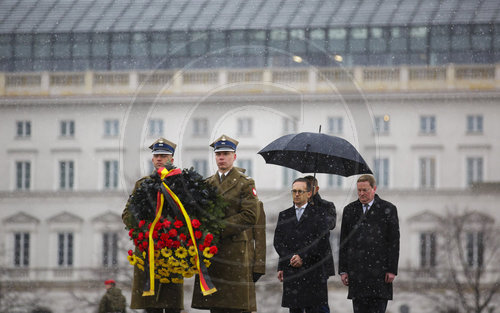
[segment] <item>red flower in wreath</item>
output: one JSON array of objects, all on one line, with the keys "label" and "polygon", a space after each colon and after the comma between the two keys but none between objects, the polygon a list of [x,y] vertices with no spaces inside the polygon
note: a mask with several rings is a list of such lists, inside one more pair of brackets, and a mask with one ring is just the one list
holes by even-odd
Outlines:
[{"label": "red flower in wreath", "polygon": [[210,245],[210,244],[213,240],[213,235],[209,233],[209,235],[208,233],[205,237],[205,243],[206,245]]},{"label": "red flower in wreath", "polygon": [[196,239],[200,239],[202,236],[202,232],[200,231],[195,231],[195,237]]},{"label": "red flower in wreath", "polygon": [[177,230],[175,229],[170,229],[169,233],[168,233],[170,237],[176,237],[177,235]]},{"label": "red flower in wreath", "polygon": [[218,250],[219,249],[215,246],[211,246],[209,252],[212,254],[217,254]]},{"label": "red flower in wreath", "polygon": [[179,239],[182,241],[186,241],[187,237],[185,234],[181,233],[179,236]]},{"label": "red flower in wreath", "polygon": [[194,219],[192,221],[192,226],[196,229],[200,227],[201,225],[202,224],[198,221],[200,220]]},{"label": "red flower in wreath", "polygon": [[179,228],[183,226],[184,225],[182,221],[178,220],[177,219],[174,223],[174,226],[177,228]]}]

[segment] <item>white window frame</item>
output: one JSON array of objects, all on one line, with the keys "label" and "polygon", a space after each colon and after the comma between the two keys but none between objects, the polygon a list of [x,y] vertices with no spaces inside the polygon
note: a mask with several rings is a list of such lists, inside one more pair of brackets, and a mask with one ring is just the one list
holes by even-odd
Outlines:
[{"label": "white window frame", "polygon": [[472,115],[467,115],[466,120],[466,133],[469,134],[482,134],[483,132],[484,124],[484,120],[483,115],[477,114],[470,114]]},{"label": "white window frame", "polygon": [[342,135],[344,132],[344,121],[343,117],[328,117],[327,124],[327,131],[329,134],[338,135]]},{"label": "white window frame", "polygon": [[119,135],[119,120],[117,119],[105,119],[104,122],[104,137],[118,137]]},{"label": "white window frame", "polygon": [[[17,231],[12,233],[13,245],[13,256],[12,263],[13,267],[18,268],[26,268],[30,266],[31,260],[31,236],[30,232],[24,231]],[[17,239],[18,235],[20,243],[18,247],[17,243]],[[27,239],[27,244],[26,242]]]},{"label": "white window frame", "polygon": [[339,175],[328,175],[327,184],[328,188],[339,189],[340,189],[344,188],[345,182],[345,178]]},{"label": "white window frame", "polygon": [[237,121],[237,130],[238,136],[251,136],[253,131],[253,119],[250,117],[245,117],[243,118],[238,118]]},{"label": "white window frame", "polygon": [[282,120],[283,126],[283,134],[289,134],[296,133],[298,128],[297,121],[296,119],[284,117]]},{"label": "white window frame", "polygon": [[73,120],[61,120],[60,123],[60,137],[65,138],[72,138],[74,137],[76,132],[75,127],[75,121]]},{"label": "white window frame", "polygon": [[56,251],[56,263],[58,267],[63,268],[71,268],[75,266],[75,236],[74,232],[68,231],[59,231],[56,235],[57,244]]},{"label": "white window frame", "polygon": [[383,116],[375,116],[374,119],[374,130],[375,134],[382,135],[389,135],[390,133],[390,119],[387,119],[385,115],[381,115]]},{"label": "white window frame", "polygon": [[192,135],[198,137],[204,137],[208,136],[208,119],[206,118],[194,118],[193,120],[193,124]]},{"label": "white window frame", "polygon": [[20,121],[16,121],[16,138],[27,138],[31,137],[31,121],[29,120],[18,120]]},{"label": "white window frame", "polygon": [[376,180],[377,184],[377,186],[384,187],[389,187],[390,185],[390,158],[386,157],[380,157],[378,158],[374,158],[373,160],[373,164],[374,176]]},{"label": "white window frame", "polygon": [[163,136],[164,128],[164,123],[162,119],[161,119],[153,118],[155,119],[150,119],[148,122],[148,137],[159,137]]},{"label": "white window frame", "polygon": [[424,115],[420,116],[420,127],[419,125],[420,134],[431,135],[437,134],[436,133],[437,125],[436,121],[436,117],[433,115]]},{"label": "white window frame", "polygon": [[[21,190],[26,191],[32,189],[32,168],[33,168],[31,160],[15,160],[15,190]],[[18,167],[21,166],[21,168]]]},{"label": "white window frame", "polygon": [[108,268],[115,267],[119,265],[119,237],[118,232],[112,231],[102,232],[102,254],[101,265]]},{"label": "white window frame", "polygon": [[119,171],[120,169],[118,160],[117,160],[108,159],[103,161],[103,188],[109,190],[118,189],[119,185]]},{"label": "white window frame", "polygon": [[437,244],[437,233],[432,231],[424,231],[419,234],[419,268],[435,268],[437,265],[437,250],[438,252]]},{"label": "white window frame", "polygon": [[466,186],[470,186],[474,183],[479,182],[484,182],[485,166],[485,158],[481,156],[467,156],[465,162],[465,168]]},{"label": "white window frame", "polygon": [[437,160],[435,156],[421,156],[418,160],[418,183],[419,188],[426,189],[432,189],[437,187]]},{"label": "white window frame", "polygon": [[[68,159],[62,159],[57,162],[58,168],[58,185],[57,185],[59,190],[74,190],[75,188],[76,174],[76,163],[74,160]],[[63,168],[62,166],[64,162],[65,166],[71,165],[73,169],[69,168],[73,171],[70,173],[65,169],[65,173],[62,173]],[[62,176],[64,175],[64,186],[63,183]]]}]

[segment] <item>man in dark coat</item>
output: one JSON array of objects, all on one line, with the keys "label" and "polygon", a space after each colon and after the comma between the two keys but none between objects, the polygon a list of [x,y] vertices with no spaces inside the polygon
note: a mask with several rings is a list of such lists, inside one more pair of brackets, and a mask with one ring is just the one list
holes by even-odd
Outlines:
[{"label": "man in dark coat", "polygon": [[[237,168],[233,167],[236,156],[236,148],[239,142],[223,134],[210,145],[214,148],[215,158],[218,169],[217,173],[207,179],[208,183],[216,187],[218,192],[228,204],[225,210],[225,227],[221,233],[221,239],[218,244],[219,252],[211,260],[211,266],[207,269],[211,279],[217,290],[214,294],[204,296],[198,287],[193,289],[192,307],[198,309],[209,309],[213,313],[234,313],[246,311],[256,311],[256,300],[252,269],[254,248],[252,240],[249,236],[247,230],[251,230],[259,218],[259,201],[255,187],[254,180],[244,174]],[[195,279],[195,286],[199,286],[199,279],[198,274]]]},{"label": "man in dark coat", "polygon": [[[322,264],[328,277],[335,275],[335,270],[333,256],[330,241],[330,230],[334,229],[336,225],[336,209],[334,203],[321,198],[319,191],[319,187],[317,179],[313,176],[310,175],[305,177],[312,185],[312,197],[309,202],[314,206],[315,212],[320,218],[327,222],[329,230],[326,231],[322,238],[323,244],[327,250],[325,254],[325,259],[322,260]],[[321,308],[321,313],[329,313],[330,311],[329,307],[330,306],[326,305]]]},{"label": "man in dark coat", "polygon": [[[183,308],[183,284],[167,283],[169,284],[160,283],[159,280],[155,280],[155,295],[151,296],[143,296],[144,286],[146,279],[144,272],[134,265],[134,275],[132,288],[131,305],[131,309],[145,309],[146,313],[179,313]],[[164,138],[159,138],[149,147],[152,151],[152,160],[155,170],[173,163],[173,156],[175,151],[176,145],[170,141]],[[130,198],[122,214],[122,221],[130,228],[129,222],[131,214],[129,208]],[[134,195],[136,191],[141,184],[149,176],[145,176],[136,182],[132,195]],[[147,223],[152,222],[147,220]]]},{"label": "man in dark coat", "polygon": [[348,298],[353,300],[353,313],[381,313],[385,312],[388,300],[392,300],[393,295],[392,282],[397,274],[399,255],[399,225],[396,207],[392,203],[382,200],[376,193],[376,182],[372,175],[362,175],[357,182],[358,199],[345,207],[343,212],[340,241],[339,262],[339,271],[343,284],[348,286]]},{"label": "man in dark coat", "polygon": [[305,309],[305,313],[316,313],[320,312],[321,307],[328,304],[327,275],[321,262],[325,257],[326,249],[323,237],[328,230],[326,221],[314,212],[314,207],[307,203],[312,194],[311,184],[304,178],[297,178],[292,185],[293,206],[280,212],[274,236],[274,247],[279,256],[278,269],[278,279],[283,282],[282,307],[288,307],[291,313],[302,313]]}]

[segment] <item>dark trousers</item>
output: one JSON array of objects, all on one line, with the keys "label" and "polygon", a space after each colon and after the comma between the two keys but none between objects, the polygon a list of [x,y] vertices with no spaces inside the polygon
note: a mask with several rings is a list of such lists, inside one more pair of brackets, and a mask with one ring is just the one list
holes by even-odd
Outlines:
[{"label": "dark trousers", "polygon": [[321,306],[313,306],[315,307],[297,308],[289,308],[290,313],[320,313],[321,311]]},{"label": "dark trousers", "polygon": [[386,299],[374,298],[360,298],[362,299],[357,298],[359,299],[354,299],[352,300],[354,313],[385,313],[387,305],[388,300]]},{"label": "dark trousers", "polygon": [[180,309],[168,308],[148,308],[144,310],[146,311],[144,312],[149,313],[180,313],[181,311]]},{"label": "dark trousers", "polygon": [[330,313],[330,310],[328,305],[326,304],[322,305],[321,305],[320,309],[320,313]]}]

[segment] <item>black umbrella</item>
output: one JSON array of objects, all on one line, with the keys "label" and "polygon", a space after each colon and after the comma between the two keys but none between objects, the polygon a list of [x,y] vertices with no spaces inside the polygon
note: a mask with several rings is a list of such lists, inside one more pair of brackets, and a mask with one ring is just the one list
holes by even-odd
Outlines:
[{"label": "black umbrella", "polygon": [[352,175],[361,174],[372,174],[372,172],[364,160],[355,148],[347,141],[341,138],[320,133],[302,132],[303,133],[285,135],[275,140],[258,152],[263,157],[267,163],[279,165],[294,169],[303,173],[324,173],[335,174],[347,177]]}]

